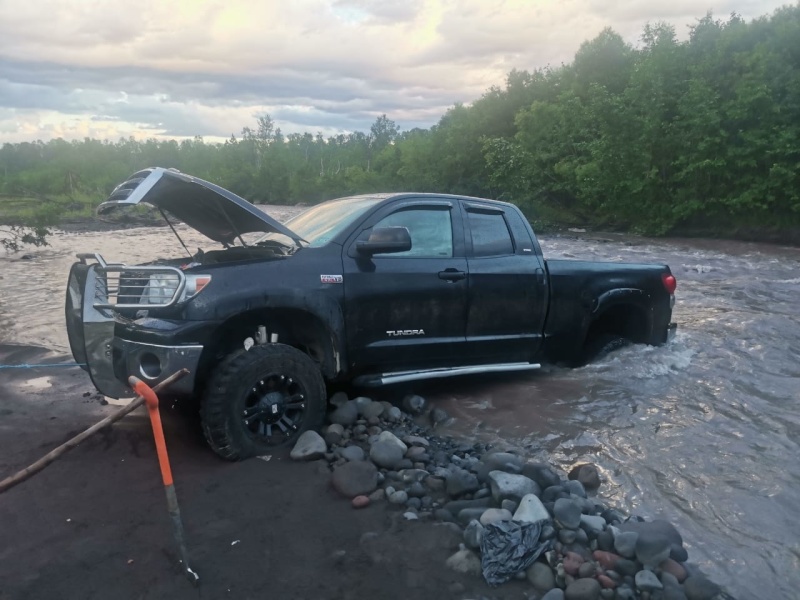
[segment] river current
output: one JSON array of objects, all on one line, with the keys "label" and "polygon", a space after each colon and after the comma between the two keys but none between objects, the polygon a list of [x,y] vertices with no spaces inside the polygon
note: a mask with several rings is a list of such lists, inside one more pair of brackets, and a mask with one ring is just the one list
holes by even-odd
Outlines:
[{"label": "river current", "polygon": [[[581,234],[541,238],[546,258],[668,263],[679,282],[673,320],[680,324],[675,339],[664,347],[628,347],[581,369],[547,368],[531,374],[480,376],[420,384],[415,390],[457,418],[451,428],[462,434],[521,449],[568,470],[574,463],[595,462],[605,479],[598,495],[626,513],[671,521],[683,535],[691,561],[738,598],[800,598],[800,284],[800,248],[706,240],[656,240],[619,236]],[[42,346],[69,355],[63,316],[66,277],[76,252],[100,252],[108,260],[135,263],[179,254],[183,250],[167,228],[139,228],[109,231],[55,232],[48,247],[32,251],[32,259],[0,255],[0,342]],[[190,249],[212,243],[184,227],[178,228]],[[264,207],[281,221],[298,211],[288,207]]]}]

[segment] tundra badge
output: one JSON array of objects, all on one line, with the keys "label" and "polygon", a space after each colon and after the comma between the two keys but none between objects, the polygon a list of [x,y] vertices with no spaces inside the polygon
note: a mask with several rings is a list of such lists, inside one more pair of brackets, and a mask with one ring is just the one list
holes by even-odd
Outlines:
[{"label": "tundra badge", "polygon": [[405,330],[386,330],[387,335],[391,337],[402,336],[425,335],[424,329],[407,329]]}]

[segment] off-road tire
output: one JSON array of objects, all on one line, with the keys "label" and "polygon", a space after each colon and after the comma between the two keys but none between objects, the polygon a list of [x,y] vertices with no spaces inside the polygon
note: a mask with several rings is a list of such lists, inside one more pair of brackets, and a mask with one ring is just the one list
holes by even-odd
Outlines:
[{"label": "off-road tire", "polygon": [[[320,428],[324,420],[326,405],[326,393],[324,381],[318,365],[306,354],[290,346],[279,344],[256,345],[249,350],[241,349],[227,356],[213,371],[202,399],[200,412],[203,432],[210,447],[223,459],[234,461],[269,453],[280,447],[293,444],[303,431]],[[249,429],[245,422],[244,411],[248,400],[253,398],[255,389],[267,379],[281,376],[292,382],[292,389],[302,394],[304,405],[301,421],[294,424],[296,428],[289,428],[289,435],[283,434],[273,443]]]},{"label": "off-road tire", "polygon": [[584,348],[583,357],[583,363],[586,364],[590,362],[598,360],[617,350],[628,346],[632,344],[631,340],[617,334],[600,334],[587,342]]}]

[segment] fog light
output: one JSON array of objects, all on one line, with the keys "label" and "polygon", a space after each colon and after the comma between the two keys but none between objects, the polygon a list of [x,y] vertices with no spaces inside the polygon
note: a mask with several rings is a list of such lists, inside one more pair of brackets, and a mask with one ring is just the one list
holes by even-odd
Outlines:
[{"label": "fog light", "polygon": [[140,372],[145,378],[154,379],[160,376],[162,372],[162,366],[159,357],[150,352],[141,353],[139,360],[140,364]]}]

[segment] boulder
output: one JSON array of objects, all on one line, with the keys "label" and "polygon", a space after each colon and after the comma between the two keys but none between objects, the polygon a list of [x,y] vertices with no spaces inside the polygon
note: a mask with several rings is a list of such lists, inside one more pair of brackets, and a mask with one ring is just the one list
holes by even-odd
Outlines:
[{"label": "boulder", "polygon": [[492,496],[498,505],[503,500],[508,499],[519,501],[525,496],[529,494],[539,496],[541,491],[536,483],[523,475],[511,474],[496,470],[490,472],[488,475]]},{"label": "boulder", "polygon": [[361,461],[365,459],[365,454],[363,449],[358,446],[352,445],[341,449],[340,453],[339,451],[340,456],[348,461]]},{"label": "boulder", "polygon": [[527,569],[526,574],[528,580],[537,592],[547,592],[555,587],[555,578],[552,569],[545,563],[537,561]]},{"label": "boulder", "polygon": [[477,491],[480,487],[480,483],[475,475],[459,468],[454,468],[448,475],[446,481],[446,490],[448,495],[455,498],[464,494]]},{"label": "boulder", "polygon": [[528,494],[522,498],[517,509],[513,515],[513,520],[519,522],[526,522],[533,523],[535,522],[549,520],[550,516],[547,510],[537,496],[533,494]]},{"label": "boulder", "polygon": [[353,401],[347,401],[333,411],[329,416],[331,423],[341,425],[346,427],[351,426],[355,423],[358,418],[358,409],[357,404]]},{"label": "boulder", "polygon": [[375,490],[378,484],[378,475],[377,468],[371,463],[367,461],[358,461],[354,462],[348,462],[335,469],[332,475],[331,483],[333,488],[344,497],[352,499],[356,496],[369,494]]},{"label": "boulder", "polygon": [[404,452],[399,446],[388,440],[378,440],[371,446],[369,454],[370,459],[378,466],[383,468],[392,469],[397,468],[403,461],[403,456]]},{"label": "boulder", "polygon": [[581,521],[581,506],[574,499],[560,498],[555,501],[553,512],[556,520],[564,527],[570,529],[577,529]]},{"label": "boulder", "polygon": [[478,520],[471,520],[469,524],[465,528],[463,536],[465,545],[469,548],[475,550],[479,549],[484,529],[483,525]]},{"label": "boulder", "polygon": [[474,552],[466,548],[463,548],[448,558],[446,564],[449,568],[457,572],[465,574],[479,576],[481,573],[481,560]]},{"label": "boulder", "polygon": [[594,579],[577,579],[568,585],[564,594],[565,600],[597,600],[600,596],[601,587],[598,581]]},{"label": "boulder", "polygon": [[500,508],[489,508],[483,512],[479,520],[482,525],[486,525],[500,521],[512,520],[512,514],[510,511]]},{"label": "boulder", "polygon": [[314,460],[322,458],[327,451],[327,446],[324,439],[315,431],[310,430],[302,433],[298,439],[290,453],[290,457],[295,460]]},{"label": "boulder", "polygon": [[402,402],[403,410],[412,415],[418,415],[422,413],[426,406],[426,402],[424,398],[418,395],[408,395],[403,398]]},{"label": "boulder", "polygon": [[391,443],[397,446],[401,451],[404,456],[408,448],[401,440],[392,433],[388,431],[384,431],[378,435],[378,441]]},{"label": "boulder", "polygon": [[646,592],[650,592],[663,589],[663,585],[652,571],[645,569],[637,572],[635,576],[635,586],[641,591]]},{"label": "boulder", "polygon": [[601,482],[598,467],[591,463],[577,465],[569,472],[568,477],[569,480],[576,480],[580,482],[586,490],[594,491],[600,487]]}]

